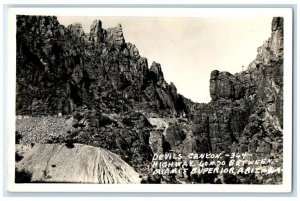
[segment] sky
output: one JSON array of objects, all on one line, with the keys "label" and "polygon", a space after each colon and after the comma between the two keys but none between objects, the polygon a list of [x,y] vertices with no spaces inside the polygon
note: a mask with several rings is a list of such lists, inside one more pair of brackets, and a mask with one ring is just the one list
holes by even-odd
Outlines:
[{"label": "sky", "polygon": [[177,92],[194,101],[202,103],[210,101],[209,86],[210,73],[214,70],[227,71],[233,74],[242,71],[242,66],[248,66],[256,57],[258,47],[271,36],[271,25],[272,17],[168,17],[106,17],[96,16],[94,17],[58,16],[59,22],[66,26],[73,23],[81,23],[85,33],[89,33],[90,27],[94,19],[100,19],[104,29],[117,26],[117,24],[121,24],[126,42],[130,42],[138,48],[140,55],[147,58],[149,67],[153,61],[161,64],[165,79],[168,83],[173,82],[177,88]]}]

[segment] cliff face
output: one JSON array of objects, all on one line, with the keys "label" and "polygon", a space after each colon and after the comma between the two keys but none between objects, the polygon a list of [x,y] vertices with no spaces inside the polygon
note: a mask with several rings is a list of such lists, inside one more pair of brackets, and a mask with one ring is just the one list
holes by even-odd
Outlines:
[{"label": "cliff face", "polygon": [[176,87],[172,84],[167,84],[164,79],[160,64],[154,62],[149,69],[146,58],[141,57],[135,45],[125,42],[121,25],[106,30],[102,28],[102,22],[96,19],[91,26],[89,34],[85,34],[80,24],[70,25],[66,28],[59,24],[56,17],[29,16],[17,16],[17,114],[28,115],[36,115],[72,114],[76,108],[86,105],[91,108],[95,108],[99,111],[120,113],[132,109],[156,113],[182,115],[190,112],[183,97],[177,93]]},{"label": "cliff face", "polygon": [[[258,50],[257,58],[249,65],[248,69],[240,73],[233,75],[228,72],[220,72],[216,70],[211,72],[210,83],[210,93],[212,100],[207,104],[198,104],[193,114],[189,123],[177,126],[172,131],[169,127],[165,136],[167,142],[171,145],[170,149],[176,150],[180,153],[188,153],[192,150],[186,151],[181,146],[187,146],[192,143],[188,140],[186,145],[185,141],[190,135],[194,136],[194,140],[197,145],[192,151],[203,152],[204,149],[207,152],[219,153],[224,151],[228,153],[237,152],[241,153],[245,152],[256,153],[263,156],[274,156],[283,150],[277,148],[282,146],[283,110],[283,18],[274,18],[272,22],[272,31],[271,36]],[[175,146],[175,142],[179,142],[180,146]]]},{"label": "cliff face", "polygon": [[[275,17],[272,22],[271,36],[258,50],[257,56],[245,71],[233,75],[227,72],[212,71],[210,79],[210,93],[212,100],[206,104],[194,103],[178,93],[174,84],[165,82],[161,65],[155,62],[149,67],[146,58],[141,57],[136,46],[125,41],[121,25],[108,29],[103,29],[101,21],[95,20],[91,26],[89,35],[84,32],[80,24],[75,24],[65,27],[59,24],[56,17],[42,16],[17,16],[17,98],[16,111],[17,115],[26,115],[31,117],[52,115],[67,119],[63,125],[70,125],[57,135],[45,140],[23,138],[24,142],[51,143],[81,143],[105,148],[117,154],[140,173],[146,173],[153,154],[171,151],[185,155],[192,152],[235,153],[251,152],[260,157],[273,157],[278,164],[282,163],[283,96],[283,18]],[[28,135],[28,129],[22,126],[18,126],[19,132],[23,135]],[[23,125],[22,118],[18,124]]]},{"label": "cliff face", "polygon": [[[218,153],[224,151],[228,153],[242,153],[246,152],[251,153],[260,158],[273,158],[276,165],[282,164],[283,97],[283,18],[274,18],[272,22],[272,32],[271,36],[258,50],[257,58],[251,63],[246,71],[233,75],[227,72],[212,71],[210,79],[210,92],[212,101],[198,109],[193,119],[194,132],[200,141],[208,141],[211,143],[204,143],[211,152]],[[273,183],[274,181],[279,178],[273,178]]]}]

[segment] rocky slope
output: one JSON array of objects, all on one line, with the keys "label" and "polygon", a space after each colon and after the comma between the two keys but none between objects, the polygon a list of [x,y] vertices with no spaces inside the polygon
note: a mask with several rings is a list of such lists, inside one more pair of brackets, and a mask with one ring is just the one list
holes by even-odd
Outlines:
[{"label": "rocky slope", "polygon": [[89,34],[85,34],[80,24],[76,24],[65,27],[59,24],[56,17],[44,16],[17,16],[17,113],[24,115],[38,115],[71,114],[78,107],[85,105],[100,112],[114,112],[118,113],[132,109],[156,113],[180,115],[184,115],[190,111],[186,102],[191,102],[178,94],[175,86],[165,82],[160,64],[153,62],[149,69],[147,59],[140,56],[137,47],[130,43],[126,43],[123,34],[121,25],[106,30],[102,28],[102,21],[96,20],[91,26]]},{"label": "rocky slope", "polygon": [[32,145],[16,145],[16,153],[18,157],[18,161],[16,163],[16,183],[31,182],[70,183],[89,183],[112,184],[141,183],[140,182],[139,174],[125,162],[116,155],[104,149],[80,144],[74,144],[74,147],[70,148],[63,145],[55,144],[36,144]]},{"label": "rocky slope", "polygon": [[[75,142],[105,148],[117,154],[137,171],[141,174],[148,174],[150,161],[154,153],[163,153],[169,151],[185,155],[192,152],[235,153],[251,152],[258,157],[272,157],[278,166],[282,163],[283,95],[283,18],[275,17],[272,22],[271,36],[258,50],[257,57],[245,71],[233,75],[228,72],[212,71],[210,79],[210,89],[211,101],[207,104],[194,103],[178,93],[174,84],[166,82],[160,64],[154,62],[149,66],[146,58],[140,56],[136,46],[125,41],[121,26],[103,30],[101,21],[97,20],[91,25],[90,32],[85,34],[80,24],[75,24],[65,27],[59,24],[55,16],[17,16],[17,84],[16,111],[17,115],[28,116],[32,119],[42,116],[52,116],[47,118],[61,119],[62,125],[68,125],[61,129],[54,122],[53,126],[58,128],[59,132],[54,136],[41,139],[31,139],[27,137],[42,130],[26,127],[26,119],[20,118],[17,122],[18,135],[23,136],[23,143],[66,143],[69,147]],[[248,183],[250,179],[227,177],[223,175],[222,182],[227,183],[241,182]],[[193,182],[206,183],[213,183],[215,179],[207,178],[194,178]],[[279,183],[281,175],[276,175],[269,183]],[[261,177],[258,183],[265,181]],[[46,133],[52,129],[44,129]]]}]

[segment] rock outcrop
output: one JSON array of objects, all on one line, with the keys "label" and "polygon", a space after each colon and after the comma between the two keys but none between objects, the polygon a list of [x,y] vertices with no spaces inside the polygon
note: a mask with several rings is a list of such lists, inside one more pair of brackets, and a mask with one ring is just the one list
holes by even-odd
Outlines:
[{"label": "rock outcrop", "polygon": [[[260,131],[265,135],[272,135],[271,138],[276,139],[275,135],[280,135],[282,128],[282,120],[283,90],[282,81],[283,63],[282,59],[283,49],[283,18],[274,18],[272,22],[272,33],[270,38],[262,47],[258,48],[258,54],[256,59],[251,63],[246,71],[233,75],[227,72],[212,71],[210,81],[210,93],[212,101],[206,105],[199,107],[198,114],[194,118],[194,132],[204,135],[211,141],[211,150],[216,153],[225,150],[230,152],[233,143],[237,143],[241,145],[240,151],[248,151],[253,153],[254,145],[249,145],[248,139]],[[249,127],[253,128],[249,137]],[[268,154],[267,150],[265,153]]]},{"label": "rock outcrop", "polygon": [[239,99],[244,95],[244,91],[243,86],[240,80],[235,76],[227,72],[220,72],[216,70],[212,72],[211,71],[210,84],[210,94],[213,101],[217,100],[218,98],[231,99],[235,100]]},{"label": "rock outcrop", "polygon": [[183,96],[177,94],[176,87],[165,82],[160,65],[154,62],[149,69],[147,59],[140,56],[137,46],[125,42],[121,25],[106,30],[102,28],[102,23],[98,19],[92,23],[89,35],[85,34],[80,24],[72,24],[66,28],[59,24],[56,17],[44,16],[17,16],[17,114],[26,115],[39,115],[72,114],[76,108],[85,105],[108,113],[114,110],[117,114],[131,109],[138,110],[146,110],[163,115],[181,115],[190,113]]}]

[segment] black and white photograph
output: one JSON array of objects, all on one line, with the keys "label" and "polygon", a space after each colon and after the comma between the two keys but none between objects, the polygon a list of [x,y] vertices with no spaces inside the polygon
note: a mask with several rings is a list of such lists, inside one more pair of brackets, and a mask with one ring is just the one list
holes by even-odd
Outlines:
[{"label": "black and white photograph", "polygon": [[14,120],[14,128],[10,134],[14,158],[11,163],[11,180],[20,188],[24,185],[68,184],[112,186],[138,184],[140,189],[159,188],[163,185],[180,189],[190,185],[214,189],[230,186],[229,192],[241,185],[251,191],[251,187],[278,189],[284,184],[289,186],[282,191],[290,190],[291,159],[284,154],[291,155],[291,125],[287,121],[286,109],[291,103],[290,96],[291,66],[286,64],[291,61],[286,43],[291,44],[290,32],[286,32],[286,26],[290,26],[290,15],[272,12],[268,15],[255,14],[247,15],[224,15],[217,11],[214,16],[208,11],[209,15],[158,15],[154,12],[150,15],[121,15],[81,12],[70,15],[63,12],[49,12],[37,14],[15,12],[11,37],[15,39],[15,65],[9,67],[15,69]]}]

